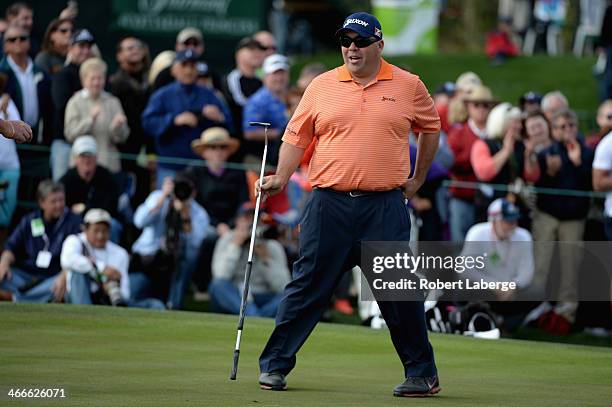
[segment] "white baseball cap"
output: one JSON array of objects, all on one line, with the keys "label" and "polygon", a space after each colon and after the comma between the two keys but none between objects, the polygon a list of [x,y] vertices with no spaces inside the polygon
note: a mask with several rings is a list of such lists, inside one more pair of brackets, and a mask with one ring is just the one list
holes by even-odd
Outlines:
[{"label": "white baseball cap", "polygon": [[73,144],[72,149],[72,155],[76,156],[89,154],[90,155],[97,155],[97,142],[92,136],[88,135],[84,135],[77,138]]},{"label": "white baseball cap", "polygon": [[263,72],[267,75],[275,72],[279,70],[283,70],[288,71],[289,69],[289,65],[288,58],[282,55],[278,54],[274,54],[269,56],[264,60],[263,65]]},{"label": "white baseball cap", "polygon": [[90,209],[85,215],[83,221],[85,225],[89,224],[106,223],[109,225],[111,224],[111,217],[109,213],[105,210],[97,208]]}]

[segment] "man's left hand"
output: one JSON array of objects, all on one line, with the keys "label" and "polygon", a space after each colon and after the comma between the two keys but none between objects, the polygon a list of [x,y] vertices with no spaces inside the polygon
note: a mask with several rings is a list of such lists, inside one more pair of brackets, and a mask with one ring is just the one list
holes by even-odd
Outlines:
[{"label": "man's left hand", "polygon": [[424,181],[420,181],[414,178],[409,178],[406,182],[403,187],[403,192],[406,199],[410,199],[415,195],[422,185]]},{"label": "man's left hand", "polygon": [[109,280],[120,281],[121,277],[121,275],[119,271],[114,268],[108,266],[104,269],[103,273],[107,276]]},{"label": "man's left hand", "polygon": [[221,111],[217,106],[213,105],[205,105],[202,110],[202,115],[206,118],[212,121],[219,122],[223,122],[225,121],[225,117]]}]

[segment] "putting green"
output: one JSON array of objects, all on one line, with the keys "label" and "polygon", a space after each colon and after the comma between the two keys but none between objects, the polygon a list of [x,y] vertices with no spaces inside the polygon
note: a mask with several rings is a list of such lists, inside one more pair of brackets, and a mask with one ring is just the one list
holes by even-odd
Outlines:
[{"label": "putting green", "polygon": [[448,335],[432,335],[431,340],[436,351],[442,391],[438,396],[428,399],[399,399],[391,396],[392,387],[402,379],[402,370],[386,332],[354,326],[320,324],[298,356],[298,365],[289,378],[289,392],[267,392],[259,390],[257,383],[258,371],[257,359],[272,327],[272,321],[252,318],[246,320],[237,382],[229,381],[237,317],[211,314],[180,312],[160,312],[104,307],[82,307],[62,305],[27,305],[1,304],[0,309],[0,405],[7,404],[9,388],[64,388],[67,398],[50,401],[15,399],[7,405],[48,405],[168,406],[177,405],[212,406],[378,406],[382,405],[441,406],[610,406],[612,398],[612,353],[610,349],[512,340],[487,341]]}]

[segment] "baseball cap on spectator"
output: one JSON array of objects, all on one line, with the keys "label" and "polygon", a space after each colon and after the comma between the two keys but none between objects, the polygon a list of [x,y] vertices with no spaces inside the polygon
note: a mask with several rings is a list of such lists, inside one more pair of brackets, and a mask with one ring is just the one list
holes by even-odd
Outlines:
[{"label": "baseball cap on spectator", "polygon": [[92,34],[86,29],[80,29],[75,31],[72,37],[71,42],[72,45],[79,43],[83,43],[84,42],[92,44],[96,42]]},{"label": "baseball cap on spectator", "polygon": [[111,224],[111,217],[109,213],[103,209],[97,208],[92,209],[88,210],[84,217],[83,223],[86,225],[93,224],[101,223],[105,223],[109,225]]},{"label": "baseball cap on spectator", "polygon": [[455,83],[458,91],[468,92],[474,88],[475,86],[482,85],[482,81],[476,73],[468,71],[461,74],[457,79]]},{"label": "baseball cap on spectator", "polygon": [[374,37],[380,40],[383,38],[382,28],[378,19],[374,16],[368,13],[362,12],[358,12],[350,15],[345,19],[341,28],[335,32],[335,36],[337,37],[349,30],[356,32],[359,36],[366,37]]},{"label": "baseball cap on spectator", "polygon": [[488,208],[488,217],[489,221],[498,220],[502,220],[511,222],[516,221],[520,218],[520,211],[518,207],[512,202],[505,198],[498,198],[491,203]]},{"label": "baseball cap on spectator", "polygon": [[449,96],[453,96],[456,90],[456,84],[450,81],[447,81],[437,87],[434,93],[435,94],[445,94]]},{"label": "baseball cap on spectator", "polygon": [[236,51],[237,51],[244,48],[264,50],[265,48],[256,40],[251,37],[243,37],[238,43],[236,47]]},{"label": "baseball cap on spectator", "polygon": [[522,95],[519,101],[520,105],[523,105],[527,103],[540,104],[542,100],[542,96],[540,93],[531,91]]},{"label": "baseball cap on spectator", "polygon": [[195,62],[197,61],[199,56],[198,55],[194,50],[190,49],[185,49],[187,50],[180,51],[176,53],[173,64],[174,63],[180,63],[188,61]]},{"label": "baseball cap on spectator", "polygon": [[72,149],[72,156],[89,155],[97,155],[97,143],[95,139],[91,136],[88,135],[84,135],[77,138],[73,144]]},{"label": "baseball cap on spectator", "polygon": [[275,72],[279,70],[285,70],[285,71],[289,70],[289,65],[287,57],[279,54],[274,54],[269,56],[264,60],[263,65],[263,72],[267,75]]},{"label": "baseball cap on spectator", "polygon": [[202,32],[198,29],[194,27],[186,27],[179,32],[176,38],[176,42],[180,43],[184,43],[190,39],[195,39],[199,41],[199,42],[203,42],[203,37]]}]

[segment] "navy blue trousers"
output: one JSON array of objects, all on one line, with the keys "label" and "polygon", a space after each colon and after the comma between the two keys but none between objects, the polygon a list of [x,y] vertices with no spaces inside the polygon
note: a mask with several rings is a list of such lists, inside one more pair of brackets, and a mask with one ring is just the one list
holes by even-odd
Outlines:
[{"label": "navy blue trousers", "polygon": [[[294,263],[291,283],[287,285],[277,313],[275,328],[260,357],[260,372],[277,372],[288,374],[296,365],[296,354],[309,336],[327,307],[336,286],[345,272],[360,262],[360,242],[365,241],[408,241],[410,233],[410,220],[401,191],[397,190],[351,198],[348,194],[324,189],[315,189],[306,206],[301,224],[300,239],[300,258]],[[379,306],[389,329],[394,346],[404,367],[406,376],[432,376],[437,374],[433,350],[428,340],[423,302],[402,302],[380,301]]]}]

